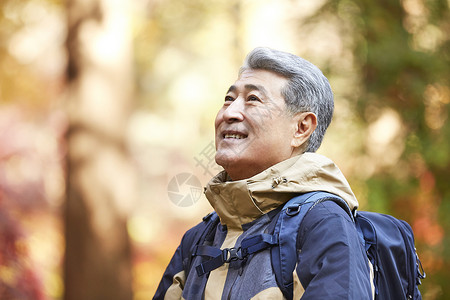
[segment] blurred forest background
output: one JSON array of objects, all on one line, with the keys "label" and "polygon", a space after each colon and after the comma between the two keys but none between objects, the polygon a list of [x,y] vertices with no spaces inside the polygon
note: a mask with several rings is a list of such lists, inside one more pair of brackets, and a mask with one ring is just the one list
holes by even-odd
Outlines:
[{"label": "blurred forest background", "polygon": [[328,77],[335,92],[336,109],[334,119],[319,152],[332,158],[345,173],[361,203],[361,209],[391,214],[409,222],[415,231],[416,245],[427,276],[420,288],[425,300],[450,299],[450,129],[448,118],[450,98],[450,17],[448,0],[242,0],[0,0],[0,299],[148,299],[152,297],[161,276],[184,232],[211,210],[205,198],[186,207],[174,204],[168,196],[168,183],[179,173],[193,174],[204,185],[218,169],[212,160],[213,119],[247,52],[257,46],[266,46],[298,54],[320,67]]}]

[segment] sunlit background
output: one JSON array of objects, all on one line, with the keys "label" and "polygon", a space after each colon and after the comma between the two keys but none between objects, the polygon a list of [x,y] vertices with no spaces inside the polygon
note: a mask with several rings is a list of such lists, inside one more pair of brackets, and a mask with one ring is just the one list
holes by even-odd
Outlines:
[{"label": "sunlit background", "polygon": [[[450,17],[448,0],[389,0],[384,1],[354,0],[132,0],[1,0],[0,5],[0,299],[76,299],[81,286],[88,293],[93,285],[84,286],[77,273],[90,274],[100,282],[117,282],[118,299],[151,299],[162,274],[185,231],[200,221],[211,209],[203,194],[198,201],[186,207],[174,204],[168,193],[169,182],[180,173],[192,174],[204,185],[220,169],[213,161],[214,119],[229,85],[233,83],[246,53],[258,46],[266,46],[298,54],[320,67],[329,79],[335,94],[335,115],[320,151],[334,160],[348,178],[360,202],[361,209],[387,213],[408,221],[415,231],[416,245],[427,276],[421,287],[424,300],[450,299],[450,183],[450,128],[448,120],[450,97]],[[102,273],[101,263],[91,263],[104,255],[120,268]],[[101,284],[95,285],[97,295],[103,292]],[[74,264],[84,271],[73,270]]]}]

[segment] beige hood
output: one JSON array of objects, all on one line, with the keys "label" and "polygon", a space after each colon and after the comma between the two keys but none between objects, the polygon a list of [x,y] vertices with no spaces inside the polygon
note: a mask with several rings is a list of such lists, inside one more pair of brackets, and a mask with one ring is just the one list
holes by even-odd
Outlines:
[{"label": "beige hood", "polygon": [[330,159],[315,153],[305,153],[279,163],[248,179],[233,181],[228,177],[227,173],[223,171],[210,180],[205,190],[205,194],[213,208],[218,214],[222,223],[230,228],[241,228],[242,224],[248,223],[283,204],[296,195],[302,193],[314,191],[326,191],[337,195],[344,199],[351,209],[357,208],[358,202],[344,176],[337,166]]}]

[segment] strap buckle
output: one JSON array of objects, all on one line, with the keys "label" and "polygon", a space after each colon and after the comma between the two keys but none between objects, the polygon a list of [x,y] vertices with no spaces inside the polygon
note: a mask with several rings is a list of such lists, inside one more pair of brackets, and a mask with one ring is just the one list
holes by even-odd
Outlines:
[{"label": "strap buckle", "polygon": [[224,262],[228,263],[235,260],[242,260],[244,257],[240,247],[236,248],[232,247],[234,248],[226,248],[222,250],[223,260]]},{"label": "strap buckle", "polygon": [[291,217],[296,215],[300,212],[302,204],[297,205],[291,206],[290,206],[286,208],[286,214]]}]

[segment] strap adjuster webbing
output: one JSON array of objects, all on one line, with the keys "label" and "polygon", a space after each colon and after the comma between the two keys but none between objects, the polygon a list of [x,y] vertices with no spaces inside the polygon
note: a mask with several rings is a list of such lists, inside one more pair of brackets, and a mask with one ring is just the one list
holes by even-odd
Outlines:
[{"label": "strap adjuster webbing", "polygon": [[242,240],[241,247],[235,248],[236,247],[221,249],[214,247],[204,245],[202,246],[197,246],[193,254],[207,257],[211,257],[213,258],[196,266],[197,275],[201,276],[221,266],[225,263],[229,263],[235,260],[243,260],[249,255],[260,251],[278,244],[278,236],[267,234],[259,234]]}]

